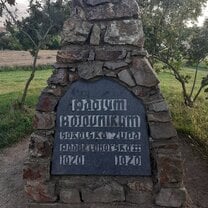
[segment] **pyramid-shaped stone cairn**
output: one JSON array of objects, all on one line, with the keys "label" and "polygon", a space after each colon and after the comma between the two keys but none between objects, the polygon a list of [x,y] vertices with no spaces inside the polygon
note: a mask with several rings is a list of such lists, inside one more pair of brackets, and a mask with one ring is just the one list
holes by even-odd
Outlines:
[{"label": "pyramid-shaped stone cairn", "polygon": [[[126,208],[130,207],[134,208],[173,207],[185,207],[185,190],[183,186],[183,168],[177,140],[177,133],[172,123],[168,107],[158,87],[159,81],[147,58],[147,52],[143,49],[144,41],[144,36],[139,8],[136,0],[74,0],[72,4],[73,8],[71,17],[64,24],[62,35],[62,48],[57,55],[57,62],[54,66],[55,69],[52,76],[48,79],[48,85],[42,92],[37,105],[34,121],[34,133],[30,136],[29,157],[24,166],[23,175],[25,182],[25,191],[29,198],[28,207],[33,208]],[[88,83],[105,78],[117,83],[126,89],[135,97],[143,103],[146,115],[151,166],[151,175],[142,176],[104,175],[77,175],[64,174],[60,176],[51,174],[51,166],[54,147],[54,140],[57,126],[56,113],[61,99],[74,83],[84,79]]]}]

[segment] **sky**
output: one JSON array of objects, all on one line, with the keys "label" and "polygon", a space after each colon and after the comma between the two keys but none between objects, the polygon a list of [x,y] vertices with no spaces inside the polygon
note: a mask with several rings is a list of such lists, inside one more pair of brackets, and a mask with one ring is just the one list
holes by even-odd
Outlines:
[{"label": "sky", "polygon": [[[17,6],[20,11],[19,10],[18,16],[23,15],[27,12],[26,11],[29,0],[17,0]],[[205,19],[206,18],[208,18],[208,0],[206,6],[203,10],[202,14],[203,15],[198,18],[198,25],[201,26],[202,26]],[[4,19],[0,18],[0,26],[3,26],[3,20]]]}]

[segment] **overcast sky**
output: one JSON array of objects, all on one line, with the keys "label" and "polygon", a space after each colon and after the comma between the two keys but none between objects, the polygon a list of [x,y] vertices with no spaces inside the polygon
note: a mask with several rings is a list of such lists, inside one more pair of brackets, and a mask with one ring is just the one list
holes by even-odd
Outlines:
[{"label": "overcast sky", "polygon": [[[17,0],[17,6],[19,10],[18,16],[20,13],[20,15],[24,15],[26,12],[27,7],[29,0]],[[207,19],[208,17],[208,1],[206,5],[206,6],[203,10],[202,14],[203,14],[202,16],[198,18],[198,25],[201,25],[199,26],[203,25],[203,23],[206,17]],[[3,20],[4,19],[0,18],[0,26],[4,25],[3,24]]]}]

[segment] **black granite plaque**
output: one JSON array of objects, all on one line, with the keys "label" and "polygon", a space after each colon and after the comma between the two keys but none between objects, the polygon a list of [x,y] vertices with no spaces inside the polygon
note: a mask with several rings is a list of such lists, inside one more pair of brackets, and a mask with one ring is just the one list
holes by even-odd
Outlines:
[{"label": "black granite plaque", "polygon": [[145,110],[142,102],[124,87],[120,85],[116,82],[108,79],[102,79],[94,82],[78,81],[73,84],[59,103],[57,111],[56,126],[56,130],[52,163],[52,175],[140,175],[145,176],[151,174],[147,126]]}]

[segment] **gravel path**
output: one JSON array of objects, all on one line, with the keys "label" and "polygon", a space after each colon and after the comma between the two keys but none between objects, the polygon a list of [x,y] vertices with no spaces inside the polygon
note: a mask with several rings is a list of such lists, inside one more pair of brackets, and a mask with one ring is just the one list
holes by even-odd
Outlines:
[{"label": "gravel path", "polygon": [[[5,149],[0,152],[0,208],[26,208],[26,199],[24,195],[24,190],[23,186],[22,173],[23,163],[27,155],[28,143],[27,139],[22,141],[22,142],[10,148]],[[200,157],[197,153],[193,152],[189,144],[181,141],[181,149],[184,160],[185,174],[185,184],[188,192],[189,198],[187,208],[208,208],[208,164],[203,160]]]}]

